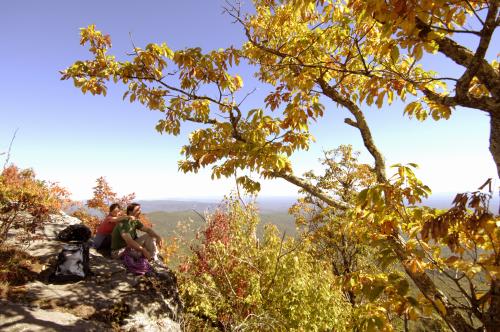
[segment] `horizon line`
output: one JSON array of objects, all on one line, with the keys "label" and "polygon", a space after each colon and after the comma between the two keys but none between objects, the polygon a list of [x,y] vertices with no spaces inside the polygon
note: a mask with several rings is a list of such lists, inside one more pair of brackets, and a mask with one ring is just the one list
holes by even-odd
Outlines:
[{"label": "horizon line", "polygon": [[[205,200],[223,200],[225,195],[214,195],[212,196],[192,196],[188,197],[184,196],[174,197],[147,198],[135,198],[134,201],[164,201],[168,200],[173,201],[182,201]],[[272,198],[277,199],[295,199],[299,198],[299,195],[260,195],[256,197],[258,201],[261,198],[268,199]],[[458,193],[453,191],[449,191],[447,192],[432,192],[429,197],[430,198],[433,196],[444,196],[455,195]],[[91,198],[81,198],[79,199],[73,199],[76,201],[85,201]],[[498,196],[494,191],[492,199],[498,199]]]}]

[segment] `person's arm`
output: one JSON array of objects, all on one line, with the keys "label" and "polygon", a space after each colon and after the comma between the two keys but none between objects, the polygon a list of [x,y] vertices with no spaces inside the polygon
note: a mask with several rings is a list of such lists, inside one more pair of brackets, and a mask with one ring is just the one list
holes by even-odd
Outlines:
[{"label": "person's arm", "polygon": [[115,224],[119,222],[127,219],[129,217],[127,216],[118,216],[114,217],[114,216],[109,215],[105,217],[106,218],[102,220],[100,224],[107,223],[111,223]]},{"label": "person's arm", "polygon": [[122,235],[121,236],[126,243],[128,247],[129,247],[138,251],[142,253],[147,260],[148,258],[148,260],[152,258],[151,253],[148,252],[148,250],[140,245],[133,239],[132,238],[129,233],[124,232],[120,234]]},{"label": "person's arm", "polygon": [[130,218],[129,216],[118,216],[116,217],[112,217],[112,221],[118,223],[116,222],[120,222],[126,220]]},{"label": "person's arm", "polygon": [[157,240],[157,244],[159,248],[161,248],[163,244],[163,240],[162,239],[152,228],[145,226],[143,226],[140,230],[148,234],[152,237],[156,239]]}]

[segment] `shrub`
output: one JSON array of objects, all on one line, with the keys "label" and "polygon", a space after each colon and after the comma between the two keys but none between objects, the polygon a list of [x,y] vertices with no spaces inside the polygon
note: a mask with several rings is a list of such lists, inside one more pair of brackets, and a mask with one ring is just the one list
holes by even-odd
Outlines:
[{"label": "shrub", "polygon": [[4,243],[10,230],[16,230],[16,236],[23,241],[30,241],[35,231],[49,221],[49,214],[54,213],[58,213],[64,205],[70,202],[68,191],[57,184],[39,180],[32,169],[19,169],[16,165],[11,165],[3,169],[0,175],[0,246]]},{"label": "shrub", "polygon": [[214,328],[225,330],[291,331],[296,330],[332,330],[341,331],[345,329],[349,310],[339,288],[333,285],[334,277],[329,267],[323,262],[315,260],[303,247],[308,245],[280,235],[275,226],[266,226],[263,239],[260,243],[254,234],[259,220],[257,212],[253,206],[243,207],[237,201],[228,200],[225,207],[208,216],[206,225],[198,234],[199,244],[191,247],[192,253],[180,266],[180,290],[186,306],[187,316],[186,329]]}]

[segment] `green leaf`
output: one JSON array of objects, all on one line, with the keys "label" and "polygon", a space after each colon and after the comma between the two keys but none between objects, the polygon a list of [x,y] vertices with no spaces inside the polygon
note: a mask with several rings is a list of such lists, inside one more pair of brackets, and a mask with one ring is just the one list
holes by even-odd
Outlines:
[{"label": "green leaf", "polygon": [[361,191],[358,196],[358,200],[360,204],[364,204],[366,202],[367,198],[368,190],[370,189],[365,189]]},{"label": "green leaf", "polygon": [[393,46],[390,53],[390,56],[393,63],[396,63],[398,59],[400,54],[398,46]]}]

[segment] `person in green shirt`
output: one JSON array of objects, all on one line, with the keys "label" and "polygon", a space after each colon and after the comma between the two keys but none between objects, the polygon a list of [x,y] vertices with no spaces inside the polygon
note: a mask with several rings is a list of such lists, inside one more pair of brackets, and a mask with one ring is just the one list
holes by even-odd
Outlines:
[{"label": "person in green shirt", "polygon": [[[158,248],[161,248],[163,243],[161,237],[151,228],[145,226],[140,222],[139,218],[141,214],[141,206],[137,203],[132,203],[127,208],[127,217],[120,220],[113,229],[111,240],[112,257],[117,258],[121,257],[126,248],[130,248],[131,255],[143,256],[149,260],[158,260]],[[137,235],[137,230],[147,233],[139,237]]]}]

